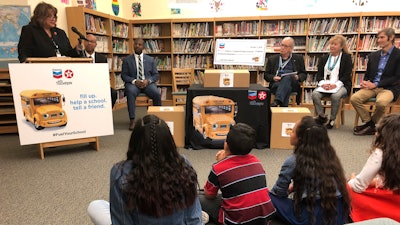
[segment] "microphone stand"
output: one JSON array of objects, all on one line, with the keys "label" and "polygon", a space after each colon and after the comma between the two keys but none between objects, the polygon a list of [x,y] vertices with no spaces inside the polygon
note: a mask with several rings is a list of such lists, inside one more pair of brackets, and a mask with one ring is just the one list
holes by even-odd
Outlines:
[{"label": "microphone stand", "polygon": [[84,58],[86,57],[85,50],[83,49],[82,42],[82,38],[78,38],[79,46],[82,46],[82,49],[80,50],[81,54],[81,57]]}]

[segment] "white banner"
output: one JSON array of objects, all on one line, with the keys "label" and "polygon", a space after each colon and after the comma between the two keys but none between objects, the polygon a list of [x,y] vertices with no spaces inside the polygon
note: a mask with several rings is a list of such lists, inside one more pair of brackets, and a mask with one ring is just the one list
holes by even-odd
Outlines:
[{"label": "white banner", "polygon": [[113,135],[113,125],[108,64],[104,63],[90,64],[92,63],[65,63],[61,64],[39,63],[37,64],[9,64],[9,68],[12,86],[13,96],[19,134],[20,144],[24,145],[49,142],[83,138],[109,135]]},{"label": "white banner", "polygon": [[214,65],[241,65],[260,66],[264,66],[266,50],[266,41],[258,39],[217,39],[216,42],[214,56]]}]

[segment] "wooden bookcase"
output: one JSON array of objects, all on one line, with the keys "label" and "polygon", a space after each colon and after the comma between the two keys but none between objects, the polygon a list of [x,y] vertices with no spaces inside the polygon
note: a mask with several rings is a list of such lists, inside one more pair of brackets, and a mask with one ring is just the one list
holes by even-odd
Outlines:
[{"label": "wooden bookcase", "polygon": [[13,97],[9,72],[8,69],[0,69],[0,134],[9,133],[16,133],[18,132],[17,123],[15,112]]},{"label": "wooden bookcase", "polygon": [[[353,76],[353,88],[352,93],[358,90],[357,82],[365,71],[367,55],[375,50],[375,46],[367,47],[364,42],[374,43],[374,38],[378,30],[389,25],[400,31],[399,22],[399,12],[353,13],[272,16],[228,17],[181,19],[125,20],[80,7],[68,7],[67,12],[68,26],[75,26],[80,30],[86,29],[82,23],[87,15],[101,18],[94,21],[104,20],[105,32],[98,34],[107,38],[110,46],[117,37],[112,36],[111,29],[113,22],[129,24],[127,43],[129,43],[129,54],[133,53],[132,44],[134,38],[139,37],[144,38],[146,45],[146,53],[156,58],[160,75],[159,86],[163,95],[163,105],[172,105],[172,68],[181,68],[190,67],[195,69],[195,80],[201,80],[201,74],[206,68],[225,69],[249,69],[252,83],[260,83],[264,85],[268,85],[264,80],[264,67],[234,66],[219,66],[213,65],[213,57],[215,40],[220,38],[265,39],[267,43],[266,57],[278,53],[281,40],[287,36],[294,37],[296,46],[293,52],[304,55],[308,79],[302,84],[302,106],[313,107],[310,95],[315,86],[314,78],[317,71],[318,60],[324,54],[328,53],[328,41],[334,34],[343,34],[348,40],[348,45],[353,54],[354,63]],[[113,82],[118,76],[120,68],[113,66],[110,72],[111,83],[114,87],[123,88],[123,83]],[[113,64],[126,55],[109,50],[108,56],[114,58],[119,56],[118,60],[112,60]],[[68,11],[70,11],[73,16],[68,16]],[[198,47],[207,45],[206,49]],[[400,44],[400,38],[395,42]],[[87,34],[93,31],[86,30]]]}]

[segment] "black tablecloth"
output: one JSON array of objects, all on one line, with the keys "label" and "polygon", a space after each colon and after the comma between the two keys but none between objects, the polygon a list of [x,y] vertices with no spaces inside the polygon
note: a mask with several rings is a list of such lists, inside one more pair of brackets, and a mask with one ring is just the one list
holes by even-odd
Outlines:
[{"label": "black tablecloth", "polygon": [[206,148],[217,149],[223,149],[223,141],[219,140],[217,141],[206,138],[193,127],[193,105],[192,100],[197,96],[207,96],[209,95],[222,97],[232,99],[236,104],[236,115],[234,119],[236,123],[245,123],[253,127],[257,132],[257,148],[268,148],[270,145],[270,105],[269,107],[270,99],[270,90],[258,84],[250,84],[250,88],[204,88],[202,85],[196,84],[190,87],[187,92],[185,127],[185,148],[202,149]]}]

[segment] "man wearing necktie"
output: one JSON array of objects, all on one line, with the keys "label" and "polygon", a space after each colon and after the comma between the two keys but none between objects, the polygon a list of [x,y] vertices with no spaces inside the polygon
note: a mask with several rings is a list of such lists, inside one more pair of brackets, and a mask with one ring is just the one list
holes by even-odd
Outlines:
[{"label": "man wearing necktie", "polygon": [[161,96],[157,88],[156,82],[158,81],[159,75],[154,58],[147,55],[143,54],[144,44],[144,40],[140,38],[134,40],[134,54],[130,55],[123,60],[121,76],[123,81],[125,82],[125,94],[127,98],[128,111],[130,120],[129,130],[133,130],[134,124],[136,104],[136,98],[140,93],[144,93],[152,99],[154,106],[161,106]]},{"label": "man wearing necktie", "polygon": [[[95,52],[95,49],[97,45],[97,37],[92,34],[88,34],[86,37],[87,40],[84,41],[85,52],[85,56],[83,57],[88,57],[92,58],[94,64],[95,63],[107,63],[107,58],[105,55]],[[117,92],[113,88],[109,88],[111,89],[111,93],[112,107],[113,108],[115,104],[117,97]]]}]

